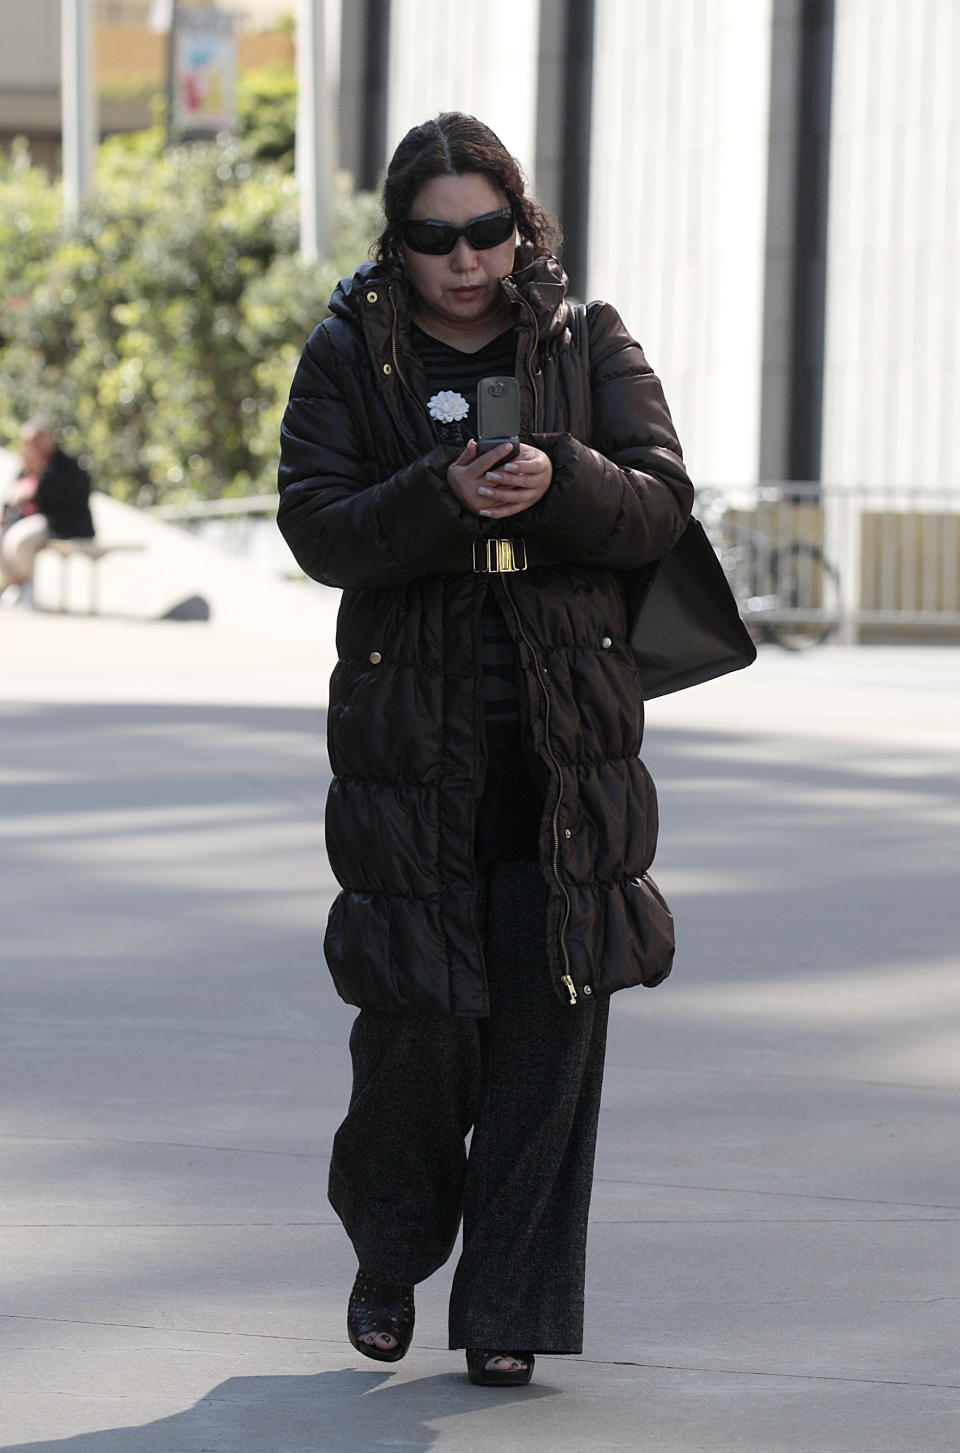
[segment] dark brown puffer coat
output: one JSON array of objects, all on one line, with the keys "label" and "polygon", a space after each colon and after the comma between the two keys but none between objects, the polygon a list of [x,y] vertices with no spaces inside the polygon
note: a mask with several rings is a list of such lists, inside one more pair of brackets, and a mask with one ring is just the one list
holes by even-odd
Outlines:
[{"label": "dark brown puffer coat", "polygon": [[[612,306],[596,302],[588,308],[591,380],[571,339],[564,275],[556,259],[539,257],[502,282],[517,322],[522,436],[551,455],[553,483],[538,505],[493,527],[462,507],[446,483],[446,469],[459,450],[440,443],[426,408],[427,382],[408,340],[410,299],[407,285],[367,263],[335,290],[330,316],[313,331],[296,372],[282,427],[279,525],[300,565],[312,578],[343,589],[337,632],[338,662],[331,681],[328,739],[334,779],[327,802],[326,835],[331,865],[342,889],[331,910],[325,941],[326,959],[342,998],[355,1005],[396,1011],[484,1016],[488,1011],[484,964],[475,914],[474,815],[486,768],[480,665],[480,612],[484,588],[496,590],[521,664],[521,709],[549,785],[540,836],[542,865],[549,884],[548,953],[554,990],[567,1002],[666,977],[672,958],[672,919],[647,875],[658,835],[655,790],[639,758],[644,712],[619,571],[655,560],[675,542],[689,516],[693,493],[660,384]],[[472,569],[474,541],[492,533],[524,537],[530,567],[521,573],[482,575]]]}]

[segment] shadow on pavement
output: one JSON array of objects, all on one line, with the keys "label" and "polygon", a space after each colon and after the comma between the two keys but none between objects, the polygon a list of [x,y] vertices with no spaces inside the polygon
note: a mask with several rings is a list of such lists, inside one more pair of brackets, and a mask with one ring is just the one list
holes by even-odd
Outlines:
[{"label": "shadow on pavement", "polygon": [[[897,1205],[956,1208],[956,907],[957,771],[952,755],[874,743],[674,728],[651,730],[645,756],[660,791],[664,835],[654,871],[678,915],[677,974],[655,995],[619,995],[612,1030],[602,1155],[608,1246],[629,1254],[594,1279],[611,1363],[634,1345],[638,1359],[775,1368],[802,1366],[813,1377],[890,1378],[936,1389],[944,1349],[956,1344],[944,1216],[903,1218]],[[2,714],[11,859],[5,873],[7,943],[22,946],[3,984],[5,1034],[27,1068],[7,1080],[27,1143],[19,1184],[48,1184],[66,1204],[124,1204],[131,1173],[153,1216],[236,1203],[252,1221],[306,1220],[323,1201],[313,1163],[346,1093],[346,1014],[320,970],[324,899],[334,890],[322,852],[323,795],[328,776],[318,709],[132,705],[11,708]],[[146,1424],[6,1447],[5,1453],[334,1453],[457,1446],[465,1415],[552,1394],[543,1382],[521,1392],[474,1389],[455,1373],[410,1380],[390,1371],[342,1369],[312,1376],[230,1377],[185,1411]],[[104,1322],[104,1284],[146,1305],[176,1306],[212,1280],[257,1323],[269,1293],[296,1312],[304,1286],[328,1285],[340,1274],[332,1229],[322,1248],[311,1229],[286,1231],[272,1260],[249,1233],[213,1247],[209,1231],[187,1238],[168,1215],[163,1236],[131,1243],[120,1271],[109,1240],[44,1253],[56,1275],[30,1284],[30,1315],[55,1318],[68,1290]],[[91,1138],[105,1112],[129,1114],[130,1165]],[[654,1318],[646,1335],[635,1331],[634,1276],[623,1267],[641,1267]],[[236,1150],[288,1154],[263,1171]],[[48,1135],[67,1120],[63,1149]],[[166,1407],[191,1396],[172,1386]]]},{"label": "shadow on pavement", "polygon": [[372,1448],[406,1449],[413,1453],[429,1453],[439,1434],[426,1420],[492,1412],[505,1403],[525,1402],[555,1395],[558,1389],[535,1384],[523,1389],[480,1389],[469,1386],[463,1374],[442,1374],[390,1386],[394,1373],[345,1369],[308,1376],[234,1377],[218,1385],[188,1410],[138,1427],[127,1426],[64,1438],[4,1446],[0,1453],[175,1453],[204,1453],[210,1449],[243,1449],[245,1453],[353,1453]]},{"label": "shadow on pavement", "polygon": [[678,962],[684,982],[767,983],[795,972],[830,979],[839,968],[846,975],[896,964],[907,974],[912,964],[955,953],[955,923],[948,906],[954,894],[960,772],[958,757],[824,740],[791,756],[790,744],[728,733],[672,730],[650,732],[644,756],[659,788],[662,836],[653,870],[678,918]]}]

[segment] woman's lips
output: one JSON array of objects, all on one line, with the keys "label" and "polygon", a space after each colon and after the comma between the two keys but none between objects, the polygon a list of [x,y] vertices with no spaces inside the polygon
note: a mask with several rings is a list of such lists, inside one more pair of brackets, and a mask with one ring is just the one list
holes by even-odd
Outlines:
[{"label": "woman's lips", "polygon": [[478,285],[453,289],[453,295],[460,300],[467,301],[478,295],[481,291],[481,287]]}]

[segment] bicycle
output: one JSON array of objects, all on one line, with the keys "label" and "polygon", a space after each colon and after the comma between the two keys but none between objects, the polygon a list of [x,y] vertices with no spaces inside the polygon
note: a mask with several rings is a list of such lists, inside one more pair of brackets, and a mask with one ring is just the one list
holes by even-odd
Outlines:
[{"label": "bicycle", "polygon": [[[744,621],[756,638],[795,652],[825,643],[840,625],[841,590],[839,573],[817,544],[797,537],[792,520],[779,518],[776,544],[759,525],[748,525],[729,519],[730,502],[715,490],[699,490],[697,513],[726,573]],[[759,505],[780,505],[801,500],[785,499],[782,490],[769,487],[759,490]]]}]

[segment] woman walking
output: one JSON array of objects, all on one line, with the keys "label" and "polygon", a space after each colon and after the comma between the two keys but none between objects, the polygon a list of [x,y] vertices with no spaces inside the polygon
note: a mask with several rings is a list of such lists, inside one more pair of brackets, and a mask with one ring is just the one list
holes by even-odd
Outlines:
[{"label": "woman walking", "polygon": [[[470,1380],[491,1386],[529,1382],[536,1354],[581,1351],[586,1234],[610,992],[662,980],[672,963],[672,920],[647,873],[655,852],[657,817],[654,787],[639,758],[644,716],[620,573],[662,557],[686,526],[693,494],[660,384],[612,306],[595,302],[587,311],[588,348],[580,344],[562,270],[549,248],[554,224],[526,192],[518,166],[491,130],[473,117],[448,112],[408,132],[391,160],[384,187],[385,224],[375,256],[339,285],[297,368],[282,428],[280,527],[306,574],[343,590],[329,712],[330,790],[325,827],[331,864],[342,890],[332,907],[324,947],[339,994],[361,1010],[352,1028],[353,1093],[333,1146],[329,1193],[359,1258],[347,1312],[350,1342],[367,1357],[394,1362],[407,1352],[414,1326],[414,1288],[449,1258],[462,1220],[464,1240],[450,1299],[449,1346],[465,1349]],[[476,386],[485,378],[517,378],[522,442],[477,452]]]}]

